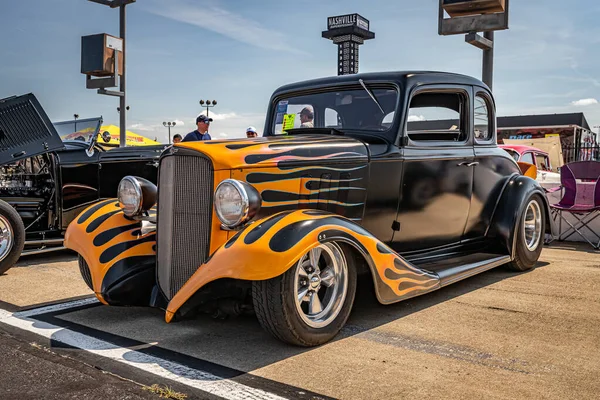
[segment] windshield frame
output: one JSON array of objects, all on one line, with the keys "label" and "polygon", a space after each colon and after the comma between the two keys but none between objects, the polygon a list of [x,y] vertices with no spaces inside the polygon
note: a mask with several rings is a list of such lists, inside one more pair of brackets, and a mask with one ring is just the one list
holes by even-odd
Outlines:
[{"label": "windshield frame", "polygon": [[[389,113],[394,112],[394,116],[389,128],[384,131],[367,130],[352,128],[335,128],[350,136],[357,136],[362,139],[370,137],[376,138],[390,143],[394,143],[398,135],[398,131],[402,115],[402,105],[404,101],[402,86],[399,82],[387,79],[375,79],[371,80],[364,80],[365,85],[372,91],[379,89],[390,89],[395,90],[397,94],[395,108]],[[342,84],[333,82],[329,84],[284,91],[274,93],[271,99],[265,123],[264,136],[284,137],[289,135],[275,134],[276,118],[277,107],[280,101],[295,97],[314,95],[326,93],[356,90],[367,93],[358,80]]]}]

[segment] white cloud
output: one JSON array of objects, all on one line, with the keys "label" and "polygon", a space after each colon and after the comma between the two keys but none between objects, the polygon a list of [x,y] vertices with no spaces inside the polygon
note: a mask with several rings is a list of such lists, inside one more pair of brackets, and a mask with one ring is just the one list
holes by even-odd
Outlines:
[{"label": "white cloud", "polygon": [[409,116],[408,117],[408,122],[423,121],[425,120],[425,117],[422,115],[411,115]]},{"label": "white cloud", "polygon": [[219,137],[226,138],[228,137],[228,134],[223,132],[221,132],[220,134],[219,132]]},{"label": "white cloud", "polygon": [[[213,121],[221,121],[235,119],[239,117],[235,112],[225,113],[221,113],[209,112],[209,117],[213,119]],[[197,115],[206,115],[206,112],[201,112],[201,113]],[[195,125],[195,119],[193,124]]]},{"label": "white cloud", "polygon": [[174,119],[176,120],[172,121],[176,123],[176,126],[181,126],[185,125],[184,121],[178,119]]},{"label": "white cloud", "polygon": [[216,6],[208,1],[173,0],[167,1],[158,1],[147,2],[146,10],[151,13],[178,21],[197,26],[204,29],[218,33],[231,39],[265,49],[295,53],[303,53],[287,44],[285,35],[265,27],[255,20],[248,19],[241,15]]},{"label": "white cloud", "polygon": [[587,106],[591,105],[598,104],[598,100],[594,98],[585,98],[587,99],[582,99],[571,102],[572,105],[575,106]]},{"label": "white cloud", "polygon": [[130,129],[134,131],[154,131],[156,127],[147,125],[140,123],[130,124],[129,129]]}]

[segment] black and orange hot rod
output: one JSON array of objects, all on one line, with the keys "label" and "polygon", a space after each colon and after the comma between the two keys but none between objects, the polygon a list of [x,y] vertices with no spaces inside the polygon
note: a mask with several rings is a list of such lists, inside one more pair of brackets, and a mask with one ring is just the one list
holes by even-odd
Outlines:
[{"label": "black and orange hot rod", "polygon": [[108,305],[144,305],[165,308],[167,323],[193,311],[234,314],[253,310],[264,328],[282,341],[303,346],[319,345],[333,338],[345,323],[352,308],[358,279],[372,279],[379,303],[388,304],[421,295],[503,264],[519,272],[532,268],[541,254],[545,233],[552,233],[547,202],[540,184],[520,171],[519,165],[496,144],[495,104],[491,92],[482,82],[466,76],[433,72],[393,72],[351,75],[314,80],[280,87],[272,96],[262,138],[179,143],[165,150],[160,159],[158,187],[139,177],[127,176],[121,181],[117,198],[104,200],[86,209],[71,223],[66,234],[66,246],[78,252],[82,276],[101,302]]}]

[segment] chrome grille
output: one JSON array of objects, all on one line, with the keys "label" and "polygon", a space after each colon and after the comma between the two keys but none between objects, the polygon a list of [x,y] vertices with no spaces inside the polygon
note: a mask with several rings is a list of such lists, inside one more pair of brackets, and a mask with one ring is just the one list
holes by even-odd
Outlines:
[{"label": "chrome grille", "polygon": [[158,192],[159,190],[157,232],[157,277],[160,288],[168,299],[172,298],[183,285],[206,259],[209,254],[212,208],[213,186],[213,167],[211,161],[201,156],[175,155],[162,158],[160,166]]}]

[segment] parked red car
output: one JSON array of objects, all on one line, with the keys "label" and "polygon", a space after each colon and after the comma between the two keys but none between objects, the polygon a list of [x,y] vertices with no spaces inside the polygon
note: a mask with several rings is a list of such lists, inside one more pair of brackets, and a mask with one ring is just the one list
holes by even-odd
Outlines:
[{"label": "parked red car", "polygon": [[523,162],[535,165],[537,168],[537,176],[536,180],[541,184],[547,183],[560,184],[560,174],[553,169],[548,153],[545,152],[535,147],[523,145],[500,145],[498,146],[508,152],[516,162]]}]

